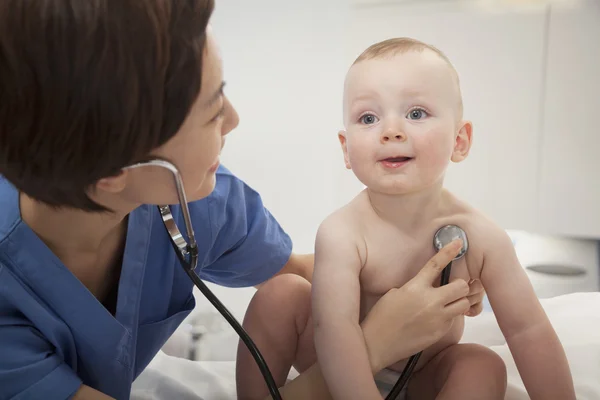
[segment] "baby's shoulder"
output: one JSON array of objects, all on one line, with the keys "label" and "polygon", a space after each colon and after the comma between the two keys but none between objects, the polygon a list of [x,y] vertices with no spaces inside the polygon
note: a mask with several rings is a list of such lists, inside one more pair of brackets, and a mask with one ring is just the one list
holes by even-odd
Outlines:
[{"label": "baby's shoulder", "polygon": [[361,225],[364,225],[365,219],[372,210],[369,209],[368,197],[361,192],[349,202],[337,209],[326,217],[321,224],[321,226],[331,227],[333,226],[352,231],[360,229]]},{"label": "baby's shoulder", "polygon": [[512,243],[506,231],[484,213],[462,201],[458,200],[456,203],[457,207],[455,217],[457,221],[459,221],[458,225],[465,230],[469,244],[469,249],[473,249],[477,253],[484,257],[486,253],[502,246],[506,245],[507,241]]},{"label": "baby's shoulder", "polygon": [[336,247],[352,245],[353,246],[362,246],[364,243],[364,226],[365,224],[364,217],[366,209],[364,207],[358,195],[355,199],[331,213],[321,223],[317,231],[317,245],[321,244]]}]

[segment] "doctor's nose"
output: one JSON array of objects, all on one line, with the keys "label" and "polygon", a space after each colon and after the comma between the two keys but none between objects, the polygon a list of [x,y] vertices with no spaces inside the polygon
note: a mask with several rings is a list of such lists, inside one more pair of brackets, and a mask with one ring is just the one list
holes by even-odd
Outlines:
[{"label": "doctor's nose", "polygon": [[382,143],[391,142],[402,142],[406,141],[406,134],[399,130],[387,129],[381,133],[380,139]]},{"label": "doctor's nose", "polygon": [[224,121],[222,126],[222,130],[221,132],[222,136],[225,136],[238,126],[239,122],[239,116],[236,110],[226,96],[224,96]]}]

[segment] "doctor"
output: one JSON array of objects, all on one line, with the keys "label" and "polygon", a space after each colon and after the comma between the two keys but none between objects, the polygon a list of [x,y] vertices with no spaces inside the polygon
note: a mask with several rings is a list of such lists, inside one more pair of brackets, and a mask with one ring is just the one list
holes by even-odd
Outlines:
[{"label": "doctor", "polygon": [[[200,249],[199,273],[203,279],[230,287],[255,286],[278,302],[277,296],[303,293],[312,273],[312,257],[292,254],[292,241],[262,204],[260,196],[218,163],[225,136],[238,125],[238,117],[223,91],[221,63],[213,37],[207,27],[213,7],[213,0],[44,0],[3,0],[0,4],[0,268],[0,399],[128,399],[132,383],[194,306],[192,285],[178,264],[156,207],[151,204],[178,203],[168,176],[154,170],[123,170],[129,164],[156,157],[172,161],[182,174]],[[374,372],[437,340],[449,327],[449,321],[441,317],[445,302],[466,301],[466,290],[446,300],[431,283],[459,249],[448,247],[437,255],[408,286],[387,293],[363,322]],[[329,399],[318,368],[314,364],[281,391],[286,399]],[[468,298],[473,316],[481,311],[482,288],[475,283]]]}]

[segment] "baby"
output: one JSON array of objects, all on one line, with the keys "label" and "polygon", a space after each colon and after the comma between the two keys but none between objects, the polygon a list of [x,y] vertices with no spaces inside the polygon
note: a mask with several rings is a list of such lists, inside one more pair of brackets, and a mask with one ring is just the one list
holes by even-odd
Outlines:
[{"label": "baby", "polygon": [[[469,153],[472,141],[472,124],[464,120],[458,75],[447,58],[437,48],[409,38],[396,38],[372,45],[360,55],[347,74],[344,97],[344,131],[339,133],[345,164],[367,188],[348,204],[328,217],[319,228],[316,243],[312,311],[317,356],[326,381],[334,399],[376,399],[381,397],[370,369],[359,323],[378,298],[392,288],[402,286],[418,272],[414,269],[424,263],[436,252],[431,241],[437,229],[448,224],[457,225],[466,231],[470,246],[465,257],[453,263],[451,279],[481,280],[531,399],[575,399],[574,389],[565,353],[517,258],[511,241],[504,231],[480,213],[443,188],[444,175],[449,163],[463,161]],[[489,349],[473,344],[458,344],[463,332],[463,317],[455,320],[451,329],[439,342],[424,350],[408,384],[408,397],[414,399],[503,399],[506,388],[506,371],[502,360]],[[406,361],[390,366],[390,370],[403,371]]]},{"label": "baby", "polygon": [[[440,227],[451,223],[465,229],[470,245],[465,257],[453,263],[451,279],[481,280],[530,397],[535,400],[575,400],[571,375],[564,351],[517,258],[511,241],[502,229],[443,188],[444,175],[449,163],[462,161],[468,156],[472,140],[472,124],[464,120],[458,75],[446,57],[436,48],[412,39],[398,38],[375,44],[358,57],[347,74],[344,93],[344,131],[338,133],[346,165],[366,187],[351,202],[328,217],[320,226],[317,234],[312,292],[312,315],[299,320],[293,348],[286,349],[263,335],[265,324],[247,313],[246,327],[269,363],[278,381],[285,377],[291,364],[304,370],[314,361],[315,351],[325,380],[334,399],[352,400],[380,399],[383,374],[373,378],[360,323],[370,309],[383,294],[408,282],[434,254],[433,236]],[[491,350],[475,344],[460,344],[464,322],[462,317],[455,320],[449,332],[433,346],[424,350],[403,395],[417,400],[438,399],[503,399],[506,389],[506,369],[501,359]],[[267,395],[261,377],[248,354],[238,359],[238,398],[261,398]],[[392,385],[408,361],[404,360],[383,371],[393,376]]]}]

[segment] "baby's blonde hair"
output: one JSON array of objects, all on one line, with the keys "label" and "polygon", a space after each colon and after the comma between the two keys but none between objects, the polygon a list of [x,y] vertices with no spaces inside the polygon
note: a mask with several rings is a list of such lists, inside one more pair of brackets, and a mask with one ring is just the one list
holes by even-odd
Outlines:
[{"label": "baby's blonde hair", "polygon": [[427,50],[431,51],[438,55],[443,60],[444,60],[451,69],[456,80],[459,98],[458,109],[460,118],[462,118],[463,112],[463,107],[459,76],[456,70],[446,55],[440,50],[434,46],[412,38],[406,37],[399,37],[381,41],[370,46],[359,55],[352,65],[354,65],[362,61],[390,57],[410,51],[414,51],[421,52]]}]

